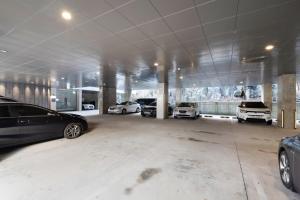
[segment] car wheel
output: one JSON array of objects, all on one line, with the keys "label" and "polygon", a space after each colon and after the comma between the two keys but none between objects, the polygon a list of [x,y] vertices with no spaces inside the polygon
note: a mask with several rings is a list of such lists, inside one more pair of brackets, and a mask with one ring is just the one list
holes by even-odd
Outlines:
[{"label": "car wheel", "polygon": [[269,125],[272,125],[272,120],[270,120],[266,122],[268,126]]},{"label": "car wheel", "polygon": [[136,113],[139,113],[140,112],[140,108],[138,108],[140,107],[136,108]]},{"label": "car wheel", "polygon": [[240,118],[238,118],[238,123],[242,123],[244,121]]},{"label": "car wheel", "polygon": [[123,109],[122,112],[123,116],[124,115],[127,113],[126,109]]},{"label": "car wheel", "polygon": [[81,124],[77,123],[71,123],[67,125],[64,130],[64,137],[69,139],[73,139],[79,137],[82,133],[82,128]]},{"label": "car wheel", "polygon": [[279,167],[281,179],[283,183],[285,186],[286,187],[291,190],[294,190],[293,183],[293,179],[290,167],[290,162],[288,157],[286,151],[282,151],[280,154],[279,159]]},{"label": "car wheel", "polygon": [[192,119],[195,120],[197,119],[197,115],[195,111],[194,116]]},{"label": "car wheel", "polygon": [[141,116],[144,117],[145,117],[145,116],[144,112],[141,112]]}]

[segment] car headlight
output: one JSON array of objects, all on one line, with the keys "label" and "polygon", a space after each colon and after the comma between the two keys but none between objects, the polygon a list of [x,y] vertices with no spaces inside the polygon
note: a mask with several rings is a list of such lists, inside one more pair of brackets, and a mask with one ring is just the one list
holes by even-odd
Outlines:
[{"label": "car headlight", "polygon": [[241,109],[240,112],[242,113],[246,113],[248,111]]}]

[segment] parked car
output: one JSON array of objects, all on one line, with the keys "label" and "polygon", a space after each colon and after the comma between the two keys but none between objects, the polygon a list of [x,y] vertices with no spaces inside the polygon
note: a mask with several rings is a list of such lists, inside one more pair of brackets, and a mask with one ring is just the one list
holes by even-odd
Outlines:
[{"label": "parked car", "polygon": [[151,103],[156,101],[156,98],[140,98],[135,101],[140,104],[141,108],[142,108],[146,105],[150,105]]},{"label": "parked car", "polygon": [[92,104],[83,103],[82,105],[82,109],[85,110],[94,110],[95,108],[96,107]]},{"label": "parked car", "polygon": [[264,121],[269,125],[273,124],[272,123],[272,120],[271,113],[270,109],[261,102],[243,101],[237,108],[237,110],[236,115],[239,123],[249,120],[259,120]]},{"label": "parked car", "polygon": [[[141,111],[141,115],[144,117],[147,116],[156,117],[157,106],[157,102],[153,102],[149,105],[147,105],[143,107]],[[168,114],[169,116],[172,115],[173,111],[173,109],[170,105],[169,103],[168,105]]]},{"label": "parked car", "polygon": [[18,102],[18,101],[12,98],[7,97],[0,95],[0,103],[5,102]]},{"label": "parked car", "polygon": [[198,107],[197,103],[182,102],[175,108],[173,114],[174,118],[183,118],[183,117],[195,119],[200,116],[200,111]]},{"label": "parked car", "polygon": [[300,139],[300,135],[295,136],[283,138],[280,143],[278,154],[279,170],[281,179],[284,185],[289,189],[293,191],[300,192]]},{"label": "parked car", "polygon": [[124,101],[126,102],[123,102],[119,104],[112,106],[109,107],[108,112],[110,114],[118,114],[135,113],[133,112],[139,113],[141,110],[141,108],[139,104],[135,102],[128,101]]},{"label": "parked car", "polygon": [[86,119],[79,115],[58,113],[58,112],[41,107],[29,104],[21,103],[0,103],[0,148],[1,148],[31,143],[64,137],[70,139],[78,137],[83,133],[88,130],[88,125]]}]

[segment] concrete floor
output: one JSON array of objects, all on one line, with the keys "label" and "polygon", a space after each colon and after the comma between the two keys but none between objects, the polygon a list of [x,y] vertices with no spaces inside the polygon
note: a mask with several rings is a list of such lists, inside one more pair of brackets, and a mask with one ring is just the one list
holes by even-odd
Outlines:
[{"label": "concrete floor", "polygon": [[10,200],[75,200],[108,199],[165,200],[169,199],[178,200],[186,199],[191,200],[241,200],[245,199],[262,200],[286,200],[300,199],[300,196],[285,189],[280,180],[277,167],[277,147],[281,137],[288,135],[293,135],[297,132],[293,130],[288,131],[259,124],[237,124],[236,120],[226,119],[218,119],[178,120],[172,119],[162,121],[150,118],[142,118],[136,115],[114,116],[107,116],[102,117],[96,116],[88,118],[92,130],[81,137],[73,140],[61,139],[9,150],[0,153],[0,191],[1,199]]}]

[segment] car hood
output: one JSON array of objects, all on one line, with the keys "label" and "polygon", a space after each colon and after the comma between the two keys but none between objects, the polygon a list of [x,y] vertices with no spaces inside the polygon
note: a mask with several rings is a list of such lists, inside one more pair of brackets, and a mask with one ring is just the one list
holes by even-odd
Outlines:
[{"label": "car hood", "polygon": [[194,110],[196,108],[190,107],[177,107],[174,109],[181,110]]},{"label": "car hood", "polygon": [[73,118],[77,118],[81,119],[86,120],[85,117],[81,116],[82,115],[73,114],[69,113],[71,114],[67,113],[58,113],[61,115],[59,116]]},{"label": "car hood", "polygon": [[144,108],[156,109],[156,106],[149,106],[145,105]]},{"label": "car hood", "polygon": [[112,105],[114,106],[110,106],[110,108],[115,108],[113,109],[120,108],[124,108],[126,106],[124,105]]},{"label": "car hood", "polygon": [[270,111],[270,109],[268,108],[241,108],[241,109],[249,111],[258,112],[263,112]]}]

